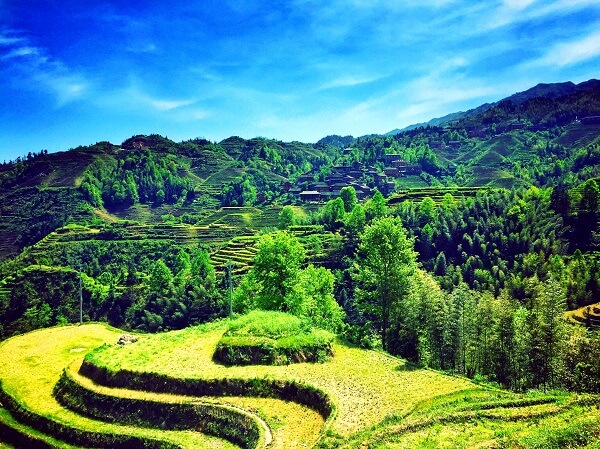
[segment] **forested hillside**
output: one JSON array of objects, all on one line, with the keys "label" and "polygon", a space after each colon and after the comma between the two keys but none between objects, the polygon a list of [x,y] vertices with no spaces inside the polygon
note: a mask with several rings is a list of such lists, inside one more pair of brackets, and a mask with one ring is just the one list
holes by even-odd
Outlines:
[{"label": "forested hillside", "polygon": [[[388,136],[329,136],[314,144],[234,137],[216,143],[201,138],[177,143],[159,135],[134,136],[119,144],[104,142],[51,154],[43,151],[0,165],[0,338],[42,327],[78,321],[80,293],[84,320],[97,320],[128,329],[152,332],[182,328],[228,315],[230,285],[233,289],[233,312],[240,313],[257,308],[279,310],[307,317],[363,346],[380,348],[424,365],[490,381],[516,390],[555,387],[598,392],[600,373],[598,363],[600,312],[600,186],[600,84],[594,80],[578,85],[541,86],[434,126],[421,126]],[[265,258],[265,246],[272,253],[282,252],[279,261]],[[571,309],[570,323],[562,318]]]}]

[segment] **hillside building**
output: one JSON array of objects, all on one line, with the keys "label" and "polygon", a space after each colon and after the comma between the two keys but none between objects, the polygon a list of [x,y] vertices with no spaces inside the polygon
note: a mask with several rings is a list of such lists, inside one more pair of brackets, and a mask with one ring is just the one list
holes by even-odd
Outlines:
[{"label": "hillside building", "polygon": [[317,202],[321,200],[321,196],[320,192],[312,190],[313,191],[302,191],[300,194],[300,198],[302,201],[309,202]]}]

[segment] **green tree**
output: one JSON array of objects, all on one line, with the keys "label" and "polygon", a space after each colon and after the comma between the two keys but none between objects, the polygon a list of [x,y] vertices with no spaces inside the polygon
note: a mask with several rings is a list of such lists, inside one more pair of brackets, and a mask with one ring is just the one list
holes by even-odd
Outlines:
[{"label": "green tree", "polygon": [[254,260],[254,265],[252,269],[253,277],[259,288],[255,301],[256,305],[262,310],[276,310],[293,313],[297,312],[301,301],[298,294],[299,277],[301,265],[305,258],[305,251],[303,247],[295,237],[284,231],[263,235],[258,244],[258,250]]},{"label": "green tree", "polygon": [[582,196],[580,207],[582,211],[591,214],[597,214],[600,209],[600,188],[597,183],[595,179],[591,179],[586,181],[583,187]]},{"label": "green tree", "polygon": [[190,323],[202,323],[223,315],[224,311],[224,307],[222,301],[222,296],[217,288],[215,269],[211,263],[209,253],[205,250],[201,249],[196,251],[191,261],[190,277],[188,281],[185,285],[185,291],[184,296],[188,311],[188,319]]},{"label": "green tree", "polygon": [[309,318],[314,326],[325,329],[336,331],[341,328],[344,315],[342,308],[337,303],[333,295],[334,289],[334,277],[331,271],[322,267],[315,267],[311,264],[301,272],[300,277],[302,299],[301,314]]},{"label": "green tree", "polygon": [[345,215],[344,201],[339,197],[333,200],[329,200],[320,212],[321,218],[321,222],[326,225],[330,227],[335,227],[339,225],[343,220]]},{"label": "green tree", "polygon": [[357,196],[354,187],[350,186],[346,186],[341,189],[340,194],[340,198],[343,200],[345,212],[351,212],[357,203]]},{"label": "green tree", "polygon": [[288,205],[283,207],[279,214],[278,219],[278,229],[284,230],[295,224],[295,213],[293,207]]},{"label": "green tree", "polygon": [[152,294],[159,295],[159,296],[172,294],[173,290],[174,277],[171,271],[162,259],[158,259],[151,267],[149,275],[148,286]]},{"label": "green tree", "polygon": [[560,359],[559,344],[564,339],[565,327],[563,314],[566,309],[566,299],[564,290],[558,282],[551,278],[545,282],[537,284],[534,289],[534,298],[529,320],[531,340],[530,351],[530,364],[536,386],[554,386],[554,374],[559,370],[558,364]]},{"label": "green tree", "polygon": [[374,318],[380,329],[383,349],[388,350],[388,331],[390,327],[391,313],[406,296],[408,292],[409,279],[413,274],[416,267],[416,254],[413,249],[413,242],[407,236],[406,232],[399,218],[386,217],[376,220],[366,228],[360,239],[359,251],[360,257],[357,262],[357,277],[361,284],[357,291],[358,308]]},{"label": "green tree", "polygon": [[365,205],[365,210],[368,220],[384,217],[387,213],[386,201],[382,193],[375,189],[375,192],[372,197],[372,198],[367,201]]},{"label": "green tree", "polygon": [[435,203],[431,197],[425,197],[419,206],[418,212],[418,216],[419,224],[422,226],[426,225],[430,223],[434,220],[435,216],[435,210],[436,208]]},{"label": "green tree", "polygon": [[354,237],[363,232],[366,222],[366,216],[364,208],[360,204],[356,204],[352,210],[351,213],[346,215],[345,227],[349,234]]}]

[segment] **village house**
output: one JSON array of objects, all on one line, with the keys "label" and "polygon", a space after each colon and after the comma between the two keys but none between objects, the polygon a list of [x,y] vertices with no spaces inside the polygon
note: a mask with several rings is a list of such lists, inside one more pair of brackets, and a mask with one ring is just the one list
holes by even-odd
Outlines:
[{"label": "village house", "polygon": [[402,155],[398,154],[385,154],[387,155],[383,155],[377,160],[384,163],[384,165],[388,166],[392,164],[394,160],[400,160],[402,159]]},{"label": "village house", "polygon": [[317,191],[302,191],[300,194],[300,199],[305,202],[317,202],[321,200],[321,196],[319,192]]}]

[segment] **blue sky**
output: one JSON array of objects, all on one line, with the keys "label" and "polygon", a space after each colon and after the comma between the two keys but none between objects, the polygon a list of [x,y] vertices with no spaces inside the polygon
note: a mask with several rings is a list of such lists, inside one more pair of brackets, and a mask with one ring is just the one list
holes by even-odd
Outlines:
[{"label": "blue sky", "polygon": [[600,77],[600,3],[596,0],[512,0],[500,1],[416,0],[394,1],[379,0],[207,1],[0,0],[0,161],[42,149],[57,151],[106,139],[116,144],[135,134],[159,133],[177,141],[198,137],[217,141],[232,135],[313,142],[329,134],[358,135],[381,133],[499,99],[543,82],[581,81]]}]

